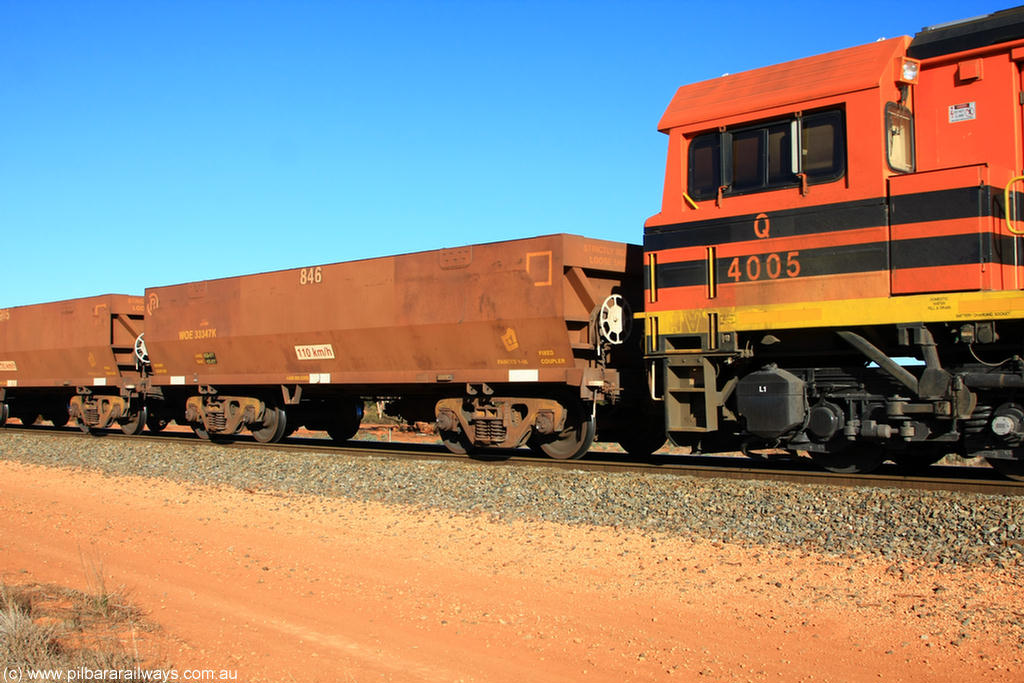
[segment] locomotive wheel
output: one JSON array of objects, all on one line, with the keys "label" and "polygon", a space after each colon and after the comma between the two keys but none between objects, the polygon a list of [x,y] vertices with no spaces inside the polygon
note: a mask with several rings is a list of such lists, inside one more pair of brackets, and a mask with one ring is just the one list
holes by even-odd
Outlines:
[{"label": "locomotive wheel", "polygon": [[267,407],[264,412],[264,418],[260,429],[250,430],[256,441],[263,443],[275,443],[280,441],[284,436],[287,426],[287,420],[285,410],[275,407]]},{"label": "locomotive wheel", "polygon": [[140,410],[127,419],[119,422],[122,432],[127,435],[139,435],[143,430],[147,421],[147,409],[143,406]]},{"label": "locomotive wheel", "polygon": [[639,409],[634,409],[622,415],[612,415],[608,417],[619,417],[615,427],[598,435],[602,441],[615,441],[629,455],[636,458],[643,458],[648,457],[665,445],[667,438],[664,419],[660,412],[646,407]]},{"label": "locomotive wheel", "polygon": [[851,444],[843,447],[834,452],[824,453],[812,452],[811,457],[817,465],[830,472],[846,474],[864,474],[869,473],[877,469],[885,459],[885,453],[881,447],[861,444]]},{"label": "locomotive wheel", "polygon": [[951,448],[947,446],[936,444],[919,444],[911,443],[905,452],[893,458],[899,473],[907,476],[921,473],[944,457]]},{"label": "locomotive wheel", "polygon": [[665,445],[667,439],[664,433],[646,432],[639,432],[624,436],[618,437],[618,443],[627,454],[633,457],[640,458],[648,457]]},{"label": "locomotive wheel", "polygon": [[986,458],[987,462],[996,470],[1001,474],[1009,479],[1016,481],[1024,481],[1024,460],[1017,459],[1013,460],[994,458],[990,459]]},{"label": "locomotive wheel", "polygon": [[595,430],[595,421],[588,417],[570,425],[552,439],[542,441],[537,444],[544,454],[554,459],[564,460],[581,458],[586,454],[594,440]]}]

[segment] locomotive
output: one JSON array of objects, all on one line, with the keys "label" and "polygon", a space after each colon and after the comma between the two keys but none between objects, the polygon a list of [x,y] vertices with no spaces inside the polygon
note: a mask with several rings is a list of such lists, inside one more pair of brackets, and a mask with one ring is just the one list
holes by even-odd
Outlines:
[{"label": "locomotive", "polygon": [[868,472],[888,458],[909,469],[928,464],[950,452],[983,457],[1006,474],[1023,475],[1024,365],[1021,358],[1024,248],[1021,203],[1024,9],[1017,8],[896,38],[680,87],[658,125],[670,140],[661,211],[644,225],[646,350],[654,395],[663,402],[667,434],[674,443],[709,450],[777,448],[805,452],[831,471]]},{"label": "locomotive", "polygon": [[147,289],[144,297],[110,296],[0,310],[0,419],[74,421],[87,431],[116,425],[128,433],[162,429],[171,419],[191,426],[203,438],[221,438],[247,429],[260,441],[279,441],[301,424],[347,440],[358,430],[365,398],[388,398],[393,415],[433,422],[450,451],[527,445],[556,459],[581,457],[595,438],[620,442],[631,455],[651,453],[667,440],[700,452],[780,450],[805,454],[832,471],[869,472],[888,459],[909,471],[952,453],[984,458],[1008,476],[1024,477],[1024,292],[1024,86],[1024,8],[1016,8],[883,41],[682,86],[658,123],[669,142],[661,211],[645,222],[642,246],[556,235]]}]

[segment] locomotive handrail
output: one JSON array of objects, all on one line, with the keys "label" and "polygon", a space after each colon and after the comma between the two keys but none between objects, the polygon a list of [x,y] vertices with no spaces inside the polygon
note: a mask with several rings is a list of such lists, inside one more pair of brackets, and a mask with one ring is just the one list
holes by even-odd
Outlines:
[{"label": "locomotive handrail", "polygon": [[1012,178],[1007,184],[1004,189],[1004,214],[1007,230],[1014,235],[1024,235],[1024,230],[1018,230],[1013,227],[1011,219],[1010,200],[1010,189],[1013,184],[1020,181],[1024,181],[1024,176],[1018,176]]}]

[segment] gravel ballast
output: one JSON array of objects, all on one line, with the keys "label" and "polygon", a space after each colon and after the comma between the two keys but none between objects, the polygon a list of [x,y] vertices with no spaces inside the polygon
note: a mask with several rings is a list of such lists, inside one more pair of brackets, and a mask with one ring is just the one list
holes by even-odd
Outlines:
[{"label": "gravel ballast", "polygon": [[512,467],[472,461],[422,460],[296,452],[207,444],[158,443],[120,438],[81,439],[42,434],[0,432],[0,459],[48,466],[89,468],[109,474],[163,477],[178,481],[344,498],[353,500],[438,508],[466,514],[483,513],[507,520],[542,520],[560,523],[609,526],[734,543],[808,549],[846,555],[876,555],[892,559],[944,564],[1013,567],[1024,565],[1024,498],[930,491],[812,486],[770,482],[698,479],[663,474],[587,472],[538,467]]}]

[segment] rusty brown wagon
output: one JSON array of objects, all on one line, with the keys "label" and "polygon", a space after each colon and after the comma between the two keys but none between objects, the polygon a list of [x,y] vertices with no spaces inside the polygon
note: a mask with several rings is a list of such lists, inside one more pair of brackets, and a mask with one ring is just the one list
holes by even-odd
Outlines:
[{"label": "rusty brown wagon", "polygon": [[42,417],[61,427],[73,419],[84,431],[117,426],[130,435],[140,433],[146,421],[145,401],[138,391],[141,362],[137,355],[137,344],[144,330],[144,298],[136,296],[111,294],[65,301],[0,309],[0,426],[10,415],[28,426]]},{"label": "rusty brown wagon", "polygon": [[563,234],[324,265],[146,289],[146,347],[151,360],[144,383],[152,415],[189,424],[201,437],[226,436],[248,429],[258,441],[276,442],[298,426],[328,431],[336,440],[350,439],[359,427],[365,398],[390,398],[389,412],[412,421],[435,421],[444,443],[455,453],[477,448],[508,448],[527,444],[557,459],[582,456],[599,428],[635,449],[643,448],[638,405],[646,385],[630,386],[631,378],[642,377],[640,344],[628,334],[632,316],[630,305],[639,306],[641,255],[637,246]]}]

